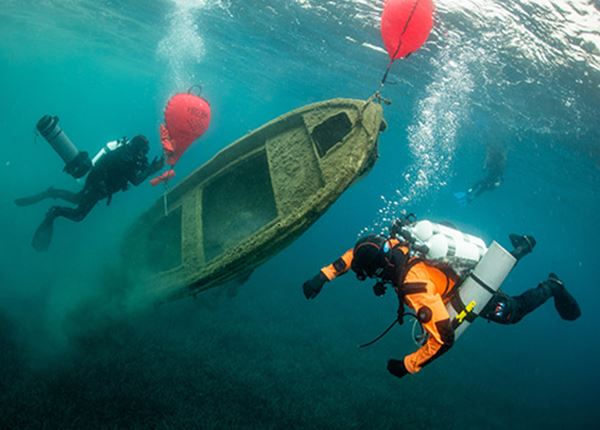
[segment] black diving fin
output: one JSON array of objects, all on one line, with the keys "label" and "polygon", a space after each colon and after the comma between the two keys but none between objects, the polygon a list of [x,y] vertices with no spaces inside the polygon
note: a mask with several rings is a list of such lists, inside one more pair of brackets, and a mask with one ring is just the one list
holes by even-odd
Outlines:
[{"label": "black diving fin", "polygon": [[555,308],[562,319],[569,321],[573,321],[577,319],[581,316],[581,310],[576,300],[568,291],[561,280],[560,280],[556,274],[550,273],[547,283],[550,282],[554,285],[552,289],[553,293]]},{"label": "black diving fin", "polygon": [[519,261],[523,257],[531,252],[536,245],[536,241],[534,237],[529,235],[510,234],[509,238],[514,248],[511,254]]},{"label": "black diving fin", "polygon": [[15,199],[14,202],[17,206],[27,206],[35,204],[45,199],[50,197],[51,191],[51,187],[49,189],[34,195],[26,197]]},{"label": "black diving fin", "polygon": [[52,239],[53,233],[53,223],[54,219],[47,216],[44,220],[38,227],[35,232],[32,242],[32,246],[36,251],[40,252],[45,251],[48,249]]}]

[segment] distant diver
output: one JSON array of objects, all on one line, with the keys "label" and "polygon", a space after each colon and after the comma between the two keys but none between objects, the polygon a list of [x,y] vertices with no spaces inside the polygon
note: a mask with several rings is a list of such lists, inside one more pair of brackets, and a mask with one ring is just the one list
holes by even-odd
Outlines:
[{"label": "distant diver", "polygon": [[[397,293],[400,303],[396,322],[401,324],[405,315],[411,315],[419,322],[424,330],[419,349],[402,360],[392,359],[388,360],[387,369],[393,375],[400,378],[408,374],[414,374],[450,349],[461,332],[461,323],[477,316],[473,310],[476,304],[474,300],[463,303],[461,295],[469,277],[481,296],[487,295],[489,301],[480,300],[479,316],[499,324],[515,324],[552,297],[558,314],[563,320],[574,321],[581,315],[579,306],[558,276],[552,273],[536,287],[528,290],[517,296],[510,296],[498,290],[503,278],[493,290],[474,274],[481,263],[474,261],[475,269],[467,270],[441,263],[439,259],[427,259],[415,240],[405,235],[397,235],[398,227],[409,225],[404,219],[396,222],[389,237],[378,235],[368,235],[358,240],[354,246],[333,263],[322,268],[317,275],[303,284],[303,291],[306,299],[315,299],[325,284],[350,270],[354,271],[359,281],[374,277],[377,281],[373,288],[375,295],[382,296],[386,290],[386,285],[391,285]],[[494,243],[511,261],[510,269],[524,256],[531,252],[536,243],[532,236],[509,235],[514,248],[510,253]],[[494,279],[497,262],[493,261],[487,267],[489,278]],[[453,317],[448,313],[452,306],[462,310]],[[458,249],[445,249],[448,256],[458,253]],[[415,311],[414,315],[404,312],[405,304]],[[450,233],[455,238],[462,233],[453,229]],[[485,249],[481,261],[492,251]]]},{"label": "distant diver", "polygon": [[83,220],[98,202],[105,199],[109,205],[114,193],[127,190],[129,183],[137,186],[164,166],[164,158],[155,157],[152,162],[148,163],[149,141],[144,135],[138,135],[129,140],[125,138],[107,143],[91,161],[86,153],[77,150],[58,125],[58,118],[45,116],[38,123],[38,129],[66,163],[65,171],[77,178],[87,175],[83,189],[77,193],[51,187],[44,191],[35,195],[14,200],[17,206],[28,206],[47,199],[61,199],[74,204],[76,207],[53,206],[48,211],[44,219],[35,232],[31,245],[38,251],[44,251],[48,249],[52,239],[54,220],[60,216],[75,222]]},{"label": "distant diver", "polygon": [[507,149],[503,145],[496,143],[492,143],[487,146],[486,158],[484,162],[483,169],[485,176],[477,181],[465,192],[457,192],[453,194],[460,206],[465,206],[470,203],[484,192],[493,190],[501,186],[504,179],[504,175],[507,159]]}]

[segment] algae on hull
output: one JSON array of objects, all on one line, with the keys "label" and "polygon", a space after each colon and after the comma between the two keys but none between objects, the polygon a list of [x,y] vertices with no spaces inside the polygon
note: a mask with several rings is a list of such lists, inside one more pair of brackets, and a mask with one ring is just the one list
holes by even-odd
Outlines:
[{"label": "algae on hull", "polygon": [[275,119],[231,144],[187,177],[168,194],[169,212],[165,216],[162,198],[142,215],[126,235],[123,248],[129,268],[143,275],[148,287],[162,299],[192,294],[246,274],[287,245],[310,226],[341,194],[355,180],[371,168],[377,156],[377,140],[379,132],[385,125],[381,106],[372,100],[334,99],[299,108]]}]

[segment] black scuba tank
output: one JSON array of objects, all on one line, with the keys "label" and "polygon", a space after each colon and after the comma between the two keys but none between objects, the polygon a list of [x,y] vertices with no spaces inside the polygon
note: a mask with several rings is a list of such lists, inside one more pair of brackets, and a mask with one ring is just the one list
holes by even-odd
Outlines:
[{"label": "black scuba tank", "polygon": [[70,175],[77,179],[82,177],[91,169],[92,165],[91,161],[87,152],[83,151],[79,151],[59,125],[59,118],[56,116],[44,115],[37,123],[36,127],[39,132],[52,147],[56,153],[60,156],[65,163],[64,171]]}]

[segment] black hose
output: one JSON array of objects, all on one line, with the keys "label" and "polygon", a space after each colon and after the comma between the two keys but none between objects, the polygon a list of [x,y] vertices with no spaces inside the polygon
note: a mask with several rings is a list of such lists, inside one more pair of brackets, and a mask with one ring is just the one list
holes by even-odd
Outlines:
[{"label": "black hose", "polygon": [[367,347],[375,343],[385,336],[394,326],[395,325],[400,322],[401,319],[405,316],[410,316],[416,319],[417,319],[417,316],[412,313],[406,312],[396,317],[396,318],[381,334],[371,341],[363,344],[359,345],[359,348],[362,348]]}]

